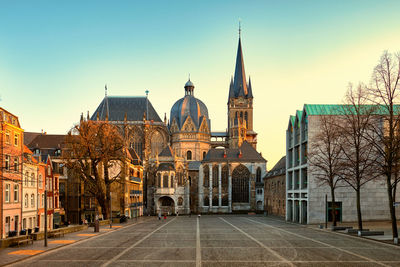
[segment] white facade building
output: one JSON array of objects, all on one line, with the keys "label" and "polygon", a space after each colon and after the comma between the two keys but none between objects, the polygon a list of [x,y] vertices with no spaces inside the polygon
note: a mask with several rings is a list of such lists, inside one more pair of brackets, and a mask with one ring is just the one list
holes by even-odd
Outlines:
[{"label": "white facade building", "polygon": [[[331,194],[329,185],[321,185],[312,174],[313,167],[307,160],[307,151],[313,151],[312,144],[319,127],[320,116],[324,115],[339,116],[334,112],[338,105],[313,105],[305,104],[301,111],[297,111],[295,116],[290,116],[286,137],[286,220],[306,224],[316,224],[325,222],[326,215],[330,221]],[[364,185],[361,190],[361,208],[363,220],[367,221],[374,220],[383,220],[390,219],[386,187],[386,183],[384,179],[377,179]],[[335,199],[337,208],[338,221],[348,222],[357,220],[356,205],[356,194],[354,190],[343,182],[342,187],[338,187],[335,191]],[[325,204],[325,198],[326,194],[328,200]],[[400,207],[397,207],[397,212],[400,212]],[[400,193],[398,193],[397,200],[400,196]]]}]

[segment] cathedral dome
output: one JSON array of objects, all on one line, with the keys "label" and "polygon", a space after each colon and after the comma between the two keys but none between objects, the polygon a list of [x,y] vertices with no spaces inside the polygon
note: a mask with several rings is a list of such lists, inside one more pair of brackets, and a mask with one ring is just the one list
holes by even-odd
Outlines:
[{"label": "cathedral dome", "polygon": [[205,104],[200,100],[194,97],[193,92],[194,87],[193,83],[189,80],[185,85],[185,96],[177,101],[175,103],[171,108],[170,119],[171,124],[175,120],[180,130],[183,125],[189,115],[197,129],[198,130],[203,120],[207,120],[208,127],[210,127],[209,124],[208,110]]}]

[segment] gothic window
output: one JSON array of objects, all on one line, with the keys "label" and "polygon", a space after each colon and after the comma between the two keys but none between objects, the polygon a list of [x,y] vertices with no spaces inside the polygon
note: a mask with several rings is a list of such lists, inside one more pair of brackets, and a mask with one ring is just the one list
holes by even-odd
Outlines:
[{"label": "gothic window", "polygon": [[244,114],[245,117],[244,118],[246,122],[246,128],[248,128],[248,114],[247,110]]},{"label": "gothic window", "polygon": [[212,184],[213,188],[218,188],[218,171],[219,173],[218,165],[214,165],[216,166],[213,166],[212,173]]},{"label": "gothic window", "polygon": [[157,185],[158,187],[162,187],[161,175],[159,172],[157,175]]},{"label": "gothic window", "polygon": [[133,136],[132,136],[130,144],[131,148],[133,148],[141,159],[143,158],[143,148],[142,146],[143,142],[141,133],[139,129],[135,127],[134,129],[131,129],[131,132],[133,132]]},{"label": "gothic window", "polygon": [[156,131],[152,134],[150,143],[151,145],[151,155],[154,156],[158,155],[162,150],[164,146],[164,139],[162,135],[159,131]]},{"label": "gothic window", "polygon": [[261,182],[261,171],[260,167],[258,167],[256,173],[256,182],[259,183]]},{"label": "gothic window", "polygon": [[182,206],[183,204],[183,199],[184,198],[180,197],[178,199],[178,206]]},{"label": "gothic window", "polygon": [[202,206],[209,206],[209,198],[210,197],[206,196],[204,198],[204,205]]},{"label": "gothic window", "polygon": [[219,206],[219,204],[218,197],[216,196],[214,196],[212,200],[212,206]]},{"label": "gothic window", "polygon": [[203,161],[205,159],[206,153],[207,152],[203,152]]},{"label": "gothic window", "polygon": [[204,169],[203,185],[205,187],[209,187],[209,167],[208,165],[204,165],[203,169]]},{"label": "gothic window", "polygon": [[161,187],[166,187],[164,188],[168,187],[168,174],[164,174],[163,179],[163,186]]},{"label": "gothic window", "polygon": [[189,149],[187,152],[187,160],[192,160],[192,153]]},{"label": "gothic window", "polygon": [[250,173],[248,169],[243,165],[239,165],[239,166],[235,168],[232,174],[232,201],[235,202],[248,203],[249,201],[249,179]]},{"label": "gothic window", "polygon": [[244,119],[243,118],[243,112],[241,110],[240,114],[240,118]]},{"label": "gothic window", "polygon": [[184,182],[183,181],[183,173],[182,168],[179,168],[176,175],[178,180],[178,186],[182,186]]},{"label": "gothic window", "polygon": [[229,174],[228,165],[224,165],[222,168],[221,178],[222,188],[226,189],[228,188],[228,184]]}]

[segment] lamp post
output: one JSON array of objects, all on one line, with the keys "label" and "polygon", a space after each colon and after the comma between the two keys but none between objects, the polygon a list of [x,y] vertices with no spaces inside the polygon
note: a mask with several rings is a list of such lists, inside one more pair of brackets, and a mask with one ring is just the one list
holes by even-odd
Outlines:
[{"label": "lamp post", "polygon": [[45,197],[44,210],[45,215],[44,218],[44,246],[47,247],[47,188],[44,193],[45,193]]},{"label": "lamp post", "polygon": [[112,194],[110,190],[110,205],[109,203],[110,209],[110,228],[112,228]]}]

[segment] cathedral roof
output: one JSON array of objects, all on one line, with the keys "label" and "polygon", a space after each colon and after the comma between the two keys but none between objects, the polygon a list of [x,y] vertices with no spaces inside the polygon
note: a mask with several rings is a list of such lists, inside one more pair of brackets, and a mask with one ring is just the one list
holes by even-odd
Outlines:
[{"label": "cathedral roof", "polygon": [[173,156],[173,152],[171,147],[169,146],[171,145],[167,145],[161,152],[158,156],[161,157],[171,157]]},{"label": "cathedral roof", "polygon": [[221,161],[248,162],[267,162],[247,141],[244,141],[240,148],[232,149],[210,149],[202,162],[217,162]]},{"label": "cathedral roof", "polygon": [[[205,104],[199,99],[195,98],[193,94],[188,94],[187,90],[190,86],[185,85],[186,95],[182,98],[175,102],[171,109],[170,118],[171,123],[175,119],[180,129],[182,127],[188,116],[190,116],[194,123],[197,128],[196,130],[199,128],[203,118],[209,120],[208,114],[208,110]],[[209,121],[207,121],[207,122],[209,126]]]},{"label": "cathedral roof", "polygon": [[160,165],[158,167],[157,171],[171,171],[175,170],[175,168],[173,164],[171,163],[160,163]]},{"label": "cathedral roof", "polygon": [[93,114],[90,120],[96,120],[98,115],[100,120],[106,120],[106,115],[108,112],[108,121],[124,121],[125,113],[128,121],[143,121],[143,115],[146,114],[147,100],[148,102],[148,116],[147,120],[152,120],[155,122],[162,122],[156,111],[149,100],[145,97],[113,96],[106,96],[102,101]]},{"label": "cathedral roof", "polygon": [[242,48],[241,43],[241,38],[239,37],[237,54],[236,61],[235,73],[233,81],[231,79],[231,82],[229,92],[229,98],[238,97],[252,98],[253,97],[251,85],[251,81],[249,79],[249,84],[247,84],[246,79],[244,64]]}]

